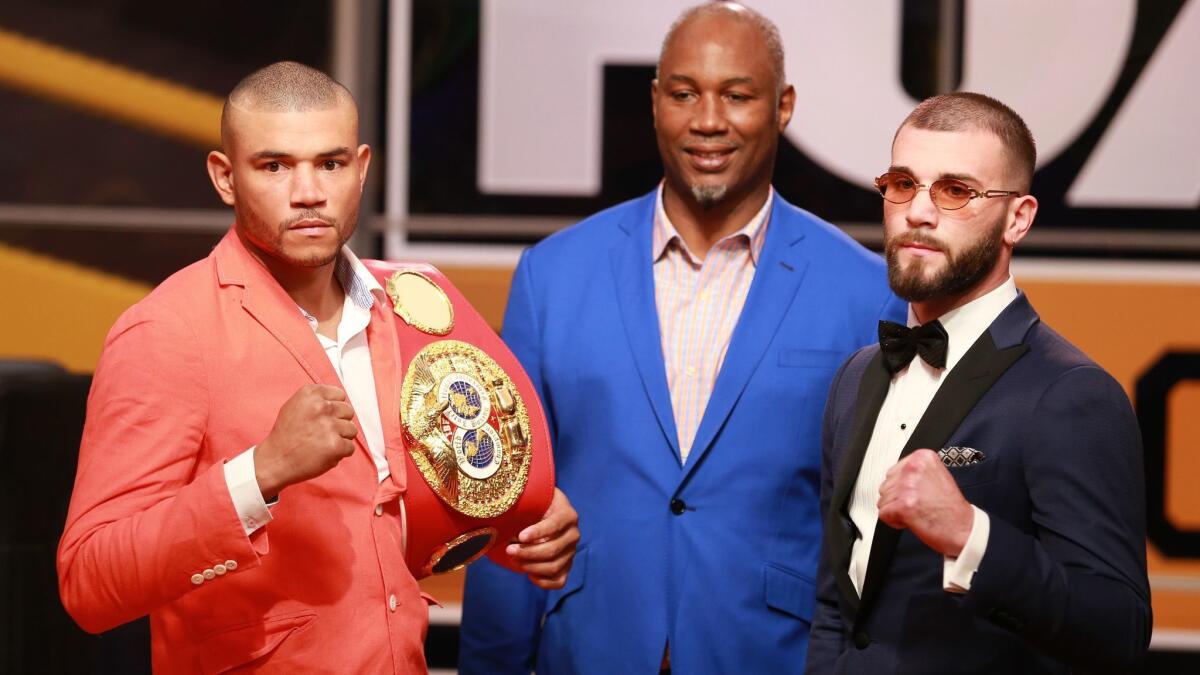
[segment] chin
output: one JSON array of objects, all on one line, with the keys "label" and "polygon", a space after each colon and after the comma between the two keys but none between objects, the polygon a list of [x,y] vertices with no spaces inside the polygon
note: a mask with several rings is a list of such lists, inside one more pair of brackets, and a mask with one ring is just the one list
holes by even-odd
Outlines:
[{"label": "chin", "polygon": [[728,185],[724,184],[707,184],[693,183],[690,188],[692,195],[698,204],[703,208],[710,208],[719,204],[725,199],[728,193]]},{"label": "chin", "polygon": [[340,250],[340,246],[321,250],[289,251],[282,252],[281,257],[293,266],[305,268],[316,268],[325,266],[335,261]]}]

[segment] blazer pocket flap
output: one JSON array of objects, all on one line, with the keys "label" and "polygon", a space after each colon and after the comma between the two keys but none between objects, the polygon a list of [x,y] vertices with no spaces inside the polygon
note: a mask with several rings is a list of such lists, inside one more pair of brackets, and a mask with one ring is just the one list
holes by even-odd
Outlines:
[{"label": "blazer pocket flap", "polygon": [[840,351],[805,349],[785,348],[779,351],[779,365],[789,367],[825,368],[836,369],[846,356]]},{"label": "blazer pocket flap", "polygon": [[815,581],[795,572],[767,562],[764,568],[764,594],[766,603],[769,607],[784,612],[802,620],[811,622],[815,606]]},{"label": "blazer pocket flap", "polygon": [[270,653],[292,634],[305,628],[315,620],[316,612],[302,612],[284,616],[272,617],[263,621],[237,626],[220,631],[204,639],[199,650],[201,665],[204,673],[221,673],[249,663]]},{"label": "blazer pocket flap", "polygon": [[546,615],[555,612],[566,598],[583,588],[586,576],[588,552],[586,548],[577,550],[569,573],[563,588],[550,591],[547,597]]}]

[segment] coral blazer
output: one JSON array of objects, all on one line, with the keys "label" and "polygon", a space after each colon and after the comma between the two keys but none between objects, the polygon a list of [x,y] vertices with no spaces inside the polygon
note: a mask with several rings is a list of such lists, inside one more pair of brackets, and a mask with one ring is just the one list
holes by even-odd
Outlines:
[{"label": "coral blazer", "polygon": [[395,327],[386,298],[376,296],[368,336],[391,477],[380,484],[360,428],[357,452],[323,475],[282,490],[270,523],[247,537],[225,484],[222,464],[268,436],[281,405],[304,384],[342,385],[298,307],[231,230],[209,256],[175,274],[120,317],[108,336],[90,394],[76,483],[58,556],[60,591],[66,609],[87,631],[100,632],[147,614],[151,616],[153,664],[156,672],[367,673],[424,671],[423,642],[427,628],[427,604],[403,559],[400,498],[405,492],[404,444],[397,410],[401,374],[395,352]]}]

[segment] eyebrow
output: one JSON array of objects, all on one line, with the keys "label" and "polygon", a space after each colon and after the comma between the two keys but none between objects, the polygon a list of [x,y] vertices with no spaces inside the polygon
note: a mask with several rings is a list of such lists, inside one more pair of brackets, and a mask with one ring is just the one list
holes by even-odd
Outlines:
[{"label": "eyebrow", "polygon": [[[946,179],[952,179],[959,180],[964,182],[980,184],[980,181],[972,175],[964,173],[952,173],[943,173],[937,176],[935,180]],[[888,172],[904,173],[915,177],[915,173],[911,168],[901,165],[892,165],[888,168]]]},{"label": "eyebrow", "polygon": [[[291,153],[277,150],[264,150],[253,154],[249,159],[253,162],[289,158],[293,156]],[[348,155],[351,152],[349,148],[343,146],[318,153],[316,157],[322,159]]]},{"label": "eyebrow", "polygon": [[[751,77],[745,76],[728,78],[721,82],[721,87],[738,84],[754,85],[756,81]],[[698,83],[694,79],[685,75],[677,74],[670,74],[665,77],[668,81],[679,82],[695,86]]]}]

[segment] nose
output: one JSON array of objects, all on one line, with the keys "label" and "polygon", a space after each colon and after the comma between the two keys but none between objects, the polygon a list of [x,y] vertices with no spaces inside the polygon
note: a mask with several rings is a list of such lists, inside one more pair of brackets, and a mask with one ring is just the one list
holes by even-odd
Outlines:
[{"label": "nose", "polygon": [[314,168],[305,164],[300,164],[293,172],[290,198],[293,206],[300,207],[312,207],[321,205],[326,201],[326,197]]},{"label": "nose", "polygon": [[727,130],[727,121],[723,102],[720,96],[715,94],[701,96],[692,119],[692,129],[696,134],[707,136],[724,134]]},{"label": "nose", "polygon": [[918,186],[914,197],[906,206],[906,221],[910,227],[936,227],[939,214],[939,210],[932,200],[932,194],[929,188],[925,186]]}]

